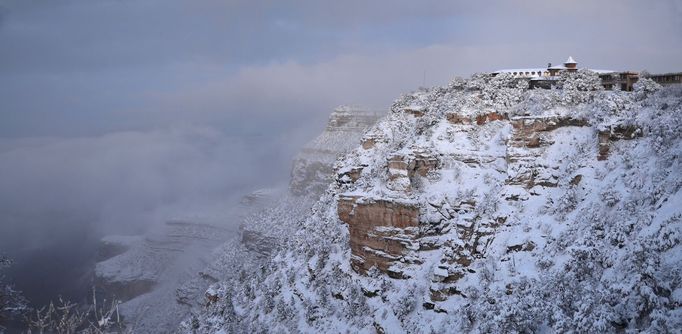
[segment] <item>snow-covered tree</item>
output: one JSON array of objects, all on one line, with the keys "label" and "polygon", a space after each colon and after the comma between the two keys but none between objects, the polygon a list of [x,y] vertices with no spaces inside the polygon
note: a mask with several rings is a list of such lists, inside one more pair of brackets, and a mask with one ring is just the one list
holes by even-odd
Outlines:
[{"label": "snow-covered tree", "polygon": [[11,259],[3,255],[0,255],[0,332],[2,332],[4,323],[23,313],[27,310],[27,302],[20,292],[14,289],[13,285],[7,282],[1,272],[2,269],[9,267],[12,263]]}]

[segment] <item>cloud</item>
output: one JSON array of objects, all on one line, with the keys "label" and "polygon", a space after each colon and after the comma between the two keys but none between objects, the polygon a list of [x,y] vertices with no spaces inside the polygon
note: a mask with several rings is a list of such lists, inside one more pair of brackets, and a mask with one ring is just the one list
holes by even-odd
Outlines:
[{"label": "cloud", "polygon": [[[342,55],[327,61],[310,64],[303,64],[291,61],[273,63],[266,65],[245,67],[231,76],[174,91],[152,95],[148,109],[158,106],[159,112],[178,113],[188,110],[219,113],[229,109],[239,114],[249,112],[275,117],[280,112],[291,112],[296,109],[325,114],[335,106],[341,104],[357,104],[386,109],[400,93],[412,90],[422,85],[445,84],[456,75],[470,74],[472,69],[484,67],[490,57],[471,57],[475,53],[489,54],[495,48],[472,48],[435,45],[429,47],[392,53],[388,52],[372,55],[356,54]],[[195,114],[200,118],[201,112]]]},{"label": "cloud", "polygon": [[[176,90],[151,94],[147,105],[141,110],[154,110],[171,118],[182,118],[190,109],[193,119],[212,119],[218,117],[273,119],[290,127],[300,126],[305,119],[313,119],[316,125],[320,117],[339,104],[355,104],[386,110],[401,93],[413,90],[420,86],[446,85],[454,76],[468,76],[476,72],[493,71],[500,68],[519,67],[543,67],[549,62],[561,63],[570,55],[577,59],[581,65],[592,68],[622,70],[641,70],[628,66],[632,58],[643,57],[651,53],[650,49],[628,46],[618,47],[610,46],[609,52],[605,52],[605,47],[584,48],[558,41],[545,44],[545,52],[539,52],[534,48],[520,48],[514,44],[495,45],[453,46],[445,43],[421,48],[381,52],[372,54],[357,53],[340,55],[331,59],[310,64],[292,61],[274,62],[266,65],[246,66],[233,74]],[[673,62],[678,50],[670,47],[670,53],[661,58]],[[622,55],[617,59],[610,57],[613,50]]]},{"label": "cloud", "polygon": [[44,246],[67,237],[75,231],[90,230],[96,235],[103,233],[127,233],[144,231],[150,226],[170,219],[187,218],[235,225],[234,221],[220,221],[229,218],[229,207],[244,193],[259,186],[269,186],[283,178],[277,167],[285,159],[274,154],[272,146],[256,138],[230,137],[213,129],[189,127],[138,132],[120,132],[97,137],[64,139],[55,138],[3,141],[0,149],[0,212],[3,222],[0,226],[0,245],[21,248],[38,245]]}]

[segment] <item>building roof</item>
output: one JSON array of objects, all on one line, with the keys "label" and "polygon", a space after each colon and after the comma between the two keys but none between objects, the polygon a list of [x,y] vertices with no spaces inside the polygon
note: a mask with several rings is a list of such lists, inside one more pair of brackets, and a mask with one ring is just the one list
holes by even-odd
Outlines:
[{"label": "building roof", "polygon": [[557,76],[547,76],[545,77],[537,77],[529,79],[532,81],[555,81],[559,79],[559,77]]},{"label": "building roof", "polygon": [[[492,72],[493,74],[508,73],[512,73],[516,72],[522,74],[526,72],[534,72],[538,74],[529,76],[539,76],[547,70],[543,68],[529,68],[527,69],[503,69]],[[593,72],[597,74],[603,74],[620,73],[612,70],[599,69],[595,69],[583,68],[583,70],[588,70]],[[568,69],[564,66],[554,66],[547,69],[556,70],[563,70]],[[679,74],[681,73],[676,73]]]},{"label": "building roof", "polygon": [[503,73],[510,73],[517,72],[521,73],[530,72],[543,72],[547,69],[543,68],[523,68],[519,69],[503,69],[492,72],[496,74]]},{"label": "building roof", "polygon": [[589,69],[589,70],[598,74],[605,74],[614,73],[616,72],[612,70],[594,69]]},{"label": "building roof", "polygon": [[[530,68],[508,69],[502,69],[492,72],[492,74],[509,73],[517,73],[522,76],[527,77],[535,77],[542,76],[546,71],[551,70],[561,71],[570,69],[565,65],[574,64],[578,64],[570,55],[564,64],[559,65],[551,66],[547,68]],[[605,74],[616,73],[615,71],[609,70],[598,69],[594,69],[584,68],[598,74]],[[572,71],[576,68],[571,68]],[[527,75],[524,73],[530,73]]]},{"label": "building roof", "polygon": [[671,72],[667,73],[664,73],[650,74],[651,77],[665,76],[678,75],[682,75],[682,72]]}]

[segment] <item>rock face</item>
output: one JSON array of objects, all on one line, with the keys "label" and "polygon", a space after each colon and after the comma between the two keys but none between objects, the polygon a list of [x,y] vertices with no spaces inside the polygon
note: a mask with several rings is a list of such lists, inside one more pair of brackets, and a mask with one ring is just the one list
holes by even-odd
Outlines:
[{"label": "rock face", "polygon": [[464,115],[457,113],[447,113],[446,118],[451,124],[471,124],[475,123],[478,125],[482,125],[489,122],[493,121],[504,120],[509,120],[507,113],[500,113],[492,111],[478,115]]},{"label": "rock face", "polygon": [[405,192],[410,192],[414,184],[418,179],[415,177],[426,177],[429,172],[434,170],[438,167],[440,162],[438,157],[424,150],[415,150],[405,154],[396,154],[391,156],[387,159],[388,179],[388,186],[391,190]]},{"label": "rock face", "polygon": [[[306,194],[311,192],[321,194],[333,179],[334,170],[333,165],[337,158],[358,145],[364,132],[387,112],[377,111],[356,107],[341,106],[335,109],[330,116],[327,126],[323,133],[313,140],[305,145],[301,152],[294,160],[291,176],[290,187],[292,193],[296,195]],[[366,145],[370,145],[368,141]]]},{"label": "rock face", "polygon": [[376,267],[380,270],[388,273],[393,277],[399,278],[403,277],[398,269],[390,269],[393,263],[400,260],[405,261],[407,250],[416,247],[414,243],[418,237],[419,215],[419,208],[413,204],[384,200],[374,200],[367,198],[341,197],[338,204],[338,214],[340,219],[347,224],[350,232],[350,246],[352,253],[352,265],[357,271],[365,273],[372,267]]},{"label": "rock face", "polygon": [[576,126],[580,127],[588,125],[587,121],[570,117],[564,117],[550,116],[548,117],[523,117],[512,119],[512,126],[514,130],[511,146],[519,147],[534,148],[551,145],[553,142],[548,138],[548,134],[552,131],[562,127],[572,126]]},{"label": "rock face", "polygon": [[249,251],[254,253],[261,257],[267,257],[274,251],[274,247],[277,243],[277,239],[275,237],[269,236],[264,233],[260,233],[251,229],[250,229],[243,226],[239,229],[241,230],[240,236],[241,235],[240,241],[243,246]]},{"label": "rock face", "polygon": [[[247,249],[262,257],[267,257],[277,246],[285,232],[288,225],[272,227],[269,220],[276,219],[289,220],[310,209],[313,203],[324,191],[335,178],[334,164],[339,157],[358,146],[365,131],[374,124],[385,112],[375,111],[357,107],[340,106],[332,112],[325,130],[317,137],[305,145],[298,156],[294,159],[288,195],[287,193],[281,201],[269,203],[273,210],[266,210],[246,219],[240,228],[240,232],[242,243]],[[362,165],[335,175],[338,183],[354,182],[359,178],[362,172]]]},{"label": "rock face", "polygon": [[[364,275],[373,267],[393,278],[410,278],[410,265],[419,266],[421,252],[439,249],[449,249],[433,273],[434,286],[430,289],[431,301],[444,301],[451,295],[461,293],[453,285],[465,276],[471,263],[482,258],[495,233],[509,218],[503,214],[481,216],[482,207],[475,190],[459,195],[458,199],[424,203],[415,202],[416,193],[428,193],[428,183],[437,183],[453,169],[474,181],[489,177],[488,183],[499,182],[498,192],[509,202],[524,201],[541,189],[558,187],[562,180],[560,166],[563,162],[556,159],[556,153],[576,144],[602,148],[607,133],[607,144],[615,140],[635,138],[642,133],[639,129],[615,127],[606,132],[599,131],[585,119],[569,116],[546,115],[509,117],[506,113],[489,112],[476,116],[470,116],[448,113],[445,118],[447,122],[436,128],[443,133],[441,140],[452,141],[452,147],[434,148],[404,148],[386,158],[386,189],[390,192],[388,198],[356,194],[362,178],[349,172],[338,176],[337,185],[354,190],[339,196],[337,207],[339,219],[348,225],[352,269]],[[512,252],[533,250],[535,243],[508,246]],[[362,152],[377,150],[377,140],[373,140],[371,145],[362,145]],[[577,175],[565,183],[577,187],[583,175]],[[371,170],[371,166],[353,167],[344,167],[346,171]],[[402,110],[407,114],[415,118],[425,117],[423,113]],[[444,234],[457,235],[458,243],[443,239]],[[472,140],[472,133],[477,133],[479,137]],[[582,142],[566,138],[581,138]]]},{"label": "rock face", "polygon": [[598,131],[599,149],[598,160],[606,160],[609,154],[611,143],[620,140],[630,140],[642,137],[643,133],[642,129],[635,125],[612,125]]},{"label": "rock face", "polygon": [[[512,185],[521,185],[527,189],[532,188],[537,185],[549,187],[556,187],[558,180],[558,176],[555,169],[551,167],[551,162],[543,158],[556,141],[557,134],[564,137],[566,132],[570,132],[582,127],[590,127],[586,120],[569,117],[548,116],[550,117],[520,117],[511,119],[512,134],[508,144],[506,157],[508,165],[507,171],[508,177],[506,183]],[[566,131],[557,133],[557,129],[563,129]],[[593,128],[587,128],[589,132],[593,132]]]}]

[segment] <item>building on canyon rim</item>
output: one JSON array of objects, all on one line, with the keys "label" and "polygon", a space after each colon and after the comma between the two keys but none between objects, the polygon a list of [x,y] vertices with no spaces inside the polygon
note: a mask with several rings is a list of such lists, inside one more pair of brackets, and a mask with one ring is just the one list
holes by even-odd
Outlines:
[{"label": "building on canyon rim", "polygon": [[682,72],[676,72],[676,73],[654,74],[650,76],[650,79],[664,86],[669,85],[678,84],[682,84]]},{"label": "building on canyon rim", "polygon": [[[538,88],[549,89],[555,85],[562,72],[578,72],[577,62],[570,56],[562,65],[553,65],[549,62],[546,68],[535,68],[503,69],[492,72],[491,75],[495,76],[504,73],[510,73],[520,80],[527,80],[531,89]],[[611,90],[615,88],[625,91],[631,91],[634,85],[639,79],[641,73],[632,71],[624,71],[620,72],[612,70],[590,69],[586,69],[599,75],[603,85],[606,90]],[[682,72],[676,73],[656,74],[646,75],[654,81],[663,85],[682,84]]]}]

